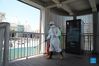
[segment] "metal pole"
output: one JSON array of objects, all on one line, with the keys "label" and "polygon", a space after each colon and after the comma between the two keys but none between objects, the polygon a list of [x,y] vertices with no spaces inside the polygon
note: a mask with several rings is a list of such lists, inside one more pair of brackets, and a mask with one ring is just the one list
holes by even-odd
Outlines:
[{"label": "metal pole", "polygon": [[28,41],[29,33],[27,33],[27,54],[26,59],[28,59]]}]

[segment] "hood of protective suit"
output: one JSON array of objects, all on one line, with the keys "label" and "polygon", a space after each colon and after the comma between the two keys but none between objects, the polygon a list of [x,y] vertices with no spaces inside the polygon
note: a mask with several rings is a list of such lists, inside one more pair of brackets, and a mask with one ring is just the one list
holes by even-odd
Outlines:
[{"label": "hood of protective suit", "polygon": [[49,25],[50,24],[54,24],[53,25],[55,24],[54,21],[50,21]]}]

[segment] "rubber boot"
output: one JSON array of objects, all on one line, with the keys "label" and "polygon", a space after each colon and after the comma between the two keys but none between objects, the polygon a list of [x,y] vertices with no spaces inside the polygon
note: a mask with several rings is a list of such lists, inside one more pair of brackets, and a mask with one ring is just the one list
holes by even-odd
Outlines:
[{"label": "rubber boot", "polygon": [[49,56],[48,54],[47,59],[52,59],[52,56],[53,52],[49,52]]},{"label": "rubber boot", "polygon": [[62,61],[63,58],[63,56],[62,52],[59,52],[59,57]]}]

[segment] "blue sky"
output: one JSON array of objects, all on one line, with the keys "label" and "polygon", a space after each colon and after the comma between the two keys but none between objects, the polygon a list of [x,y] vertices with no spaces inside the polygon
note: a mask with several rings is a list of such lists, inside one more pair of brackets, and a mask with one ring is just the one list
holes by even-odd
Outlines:
[{"label": "blue sky", "polygon": [[[27,24],[30,24],[32,29],[35,30],[37,30],[35,29],[39,27],[40,17],[40,10],[25,4],[20,2],[16,0],[0,0],[0,12],[2,12],[6,14],[6,21],[9,22],[13,23],[18,22],[17,24],[23,24],[27,22],[29,23]],[[36,28],[33,28],[34,27]]]}]

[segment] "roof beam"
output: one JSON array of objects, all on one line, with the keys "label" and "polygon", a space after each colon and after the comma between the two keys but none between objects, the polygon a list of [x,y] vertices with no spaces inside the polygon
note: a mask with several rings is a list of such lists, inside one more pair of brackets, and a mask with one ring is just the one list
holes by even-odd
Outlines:
[{"label": "roof beam", "polygon": [[[67,4],[78,0],[67,0],[60,3],[63,4]],[[59,0],[52,0],[54,3],[59,4],[60,4]],[[56,7],[55,4],[53,5],[47,6],[47,8],[51,8]]]},{"label": "roof beam", "polygon": [[95,0],[89,0],[90,5],[92,9],[92,12],[97,12],[97,9]]},{"label": "roof beam", "polygon": [[73,13],[70,8],[66,5],[62,5],[62,7],[60,7],[69,13],[69,15],[73,15]]},{"label": "roof beam", "polygon": [[60,3],[59,0],[52,0],[54,3],[59,4]]},{"label": "roof beam", "polygon": [[50,8],[57,7],[57,5],[55,4],[53,5],[48,6],[45,8]]},{"label": "roof beam", "polygon": [[67,1],[63,1],[62,4],[67,4],[78,0],[65,0]]},{"label": "roof beam", "polygon": [[56,4],[58,8],[62,8],[64,10],[70,14],[68,15],[73,15],[73,13],[70,8],[66,5],[63,4],[58,1],[60,0],[52,0],[55,4],[56,2]]}]

